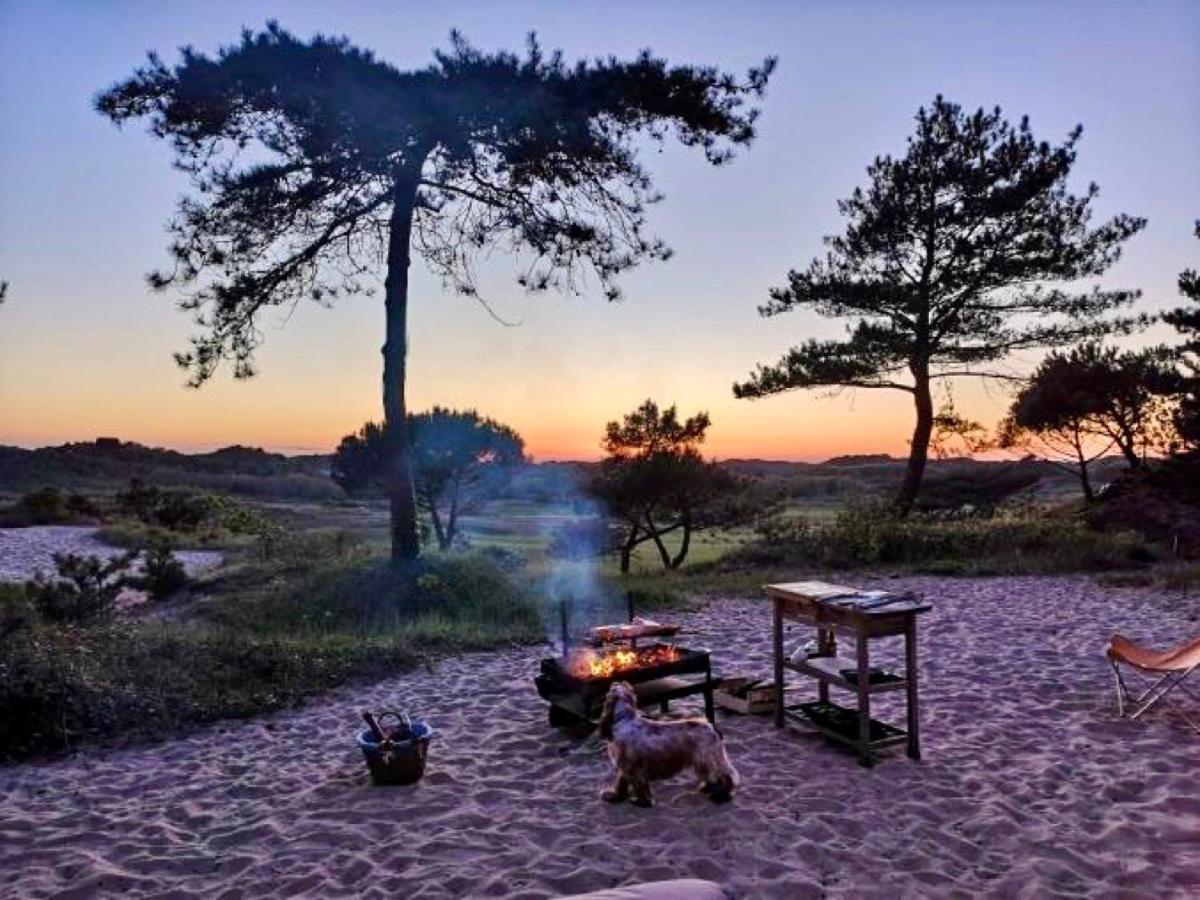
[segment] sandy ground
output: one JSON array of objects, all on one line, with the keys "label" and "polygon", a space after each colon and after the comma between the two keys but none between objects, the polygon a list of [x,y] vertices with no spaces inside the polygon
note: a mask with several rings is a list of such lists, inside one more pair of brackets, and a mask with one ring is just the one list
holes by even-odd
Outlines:
[{"label": "sandy ground", "polygon": [[[39,570],[52,575],[55,570],[52,554],[63,553],[110,558],[124,552],[97,539],[97,529],[87,526],[34,526],[22,528],[0,528],[0,581],[24,581],[32,577]],[[221,564],[222,554],[216,551],[198,550],[182,550],[174,554],[192,575]]]},{"label": "sandy ground", "polygon": [[[603,804],[596,795],[609,776],[599,739],[573,740],[551,729],[531,683],[539,653],[536,648],[465,657],[267,719],[216,728],[162,746],[82,753],[70,760],[0,769],[0,894],[8,896],[89,896],[98,892],[203,897],[342,895],[433,897],[546,897],[637,881],[689,876],[713,879],[735,897],[1196,896],[1200,891],[1200,738],[1164,715],[1137,724],[1116,720],[1103,644],[1114,628],[1160,646],[1200,631],[1200,599],[1100,588],[1084,578],[1015,578],[986,580],[916,579],[894,582],[926,591],[938,607],[921,621],[925,760],[914,764],[896,750],[870,771],[818,736],[776,731],[768,718],[722,717],[721,725],[744,784],[732,804],[712,805],[684,777],[658,786],[653,810]],[[358,707],[388,702],[422,711],[439,730],[424,782],[409,788],[372,788],[352,739]],[[721,601],[685,618],[691,645],[712,645],[722,673],[768,673],[769,615],[765,602]]]}]

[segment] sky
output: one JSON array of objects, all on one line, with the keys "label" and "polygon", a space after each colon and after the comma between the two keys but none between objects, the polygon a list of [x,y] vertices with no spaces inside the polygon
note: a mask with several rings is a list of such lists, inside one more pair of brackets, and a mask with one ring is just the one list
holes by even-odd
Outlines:
[{"label": "sky", "polygon": [[[483,270],[482,294],[507,326],[415,264],[411,284],[409,405],[473,407],[518,429],[536,459],[595,459],[604,425],[649,398],[713,418],[706,450],[716,456],[814,460],[845,453],[904,453],[912,419],[909,397],[898,392],[792,393],[756,401],[734,400],[730,385],[807,337],[838,337],[845,324],[802,311],[764,320],[755,311],[770,289],[822,251],[821,238],[840,229],[836,201],[864,182],[866,165],[879,153],[902,153],[915,110],[939,93],[968,107],[1000,105],[1014,119],[1027,113],[1037,137],[1059,142],[1077,122],[1085,126],[1072,184],[1099,183],[1098,219],[1124,211],[1150,219],[1102,284],[1142,288],[1147,312],[1177,305],[1176,274],[1200,261],[1192,226],[1200,211],[1200,3],[840,2],[408,2],[0,2],[0,277],[11,284],[0,314],[0,444],[35,446],[107,436],[193,451],[240,443],[291,453],[328,451],[365,421],[380,418],[382,293],[269,317],[256,379],[235,382],[225,371],[201,390],[188,390],[170,352],[184,348],[193,325],[170,296],[149,291],[143,275],[166,262],[164,227],[187,184],[164,147],[136,123],[119,130],[91,109],[95,93],[131,73],[155,49],[170,63],[185,43],[210,52],[274,18],[295,34],[341,33],[401,67],[423,67],[455,27],[482,49],[521,48],[529,30],[568,56],[631,55],[646,46],[673,62],[708,63],[741,73],[770,53],[780,60],[762,107],[758,140],[729,166],[714,168],[686,148],[651,149],[644,158],[666,200],[650,211],[651,230],[676,250],[669,262],[647,264],[623,277],[624,301],[608,304],[596,289],[582,297],[525,294],[514,282],[512,260],[495,256]],[[970,382],[953,389],[957,410],[989,424],[1001,415],[1008,399],[1003,389]],[[1037,353],[1012,360],[1017,371],[1036,364]]]}]

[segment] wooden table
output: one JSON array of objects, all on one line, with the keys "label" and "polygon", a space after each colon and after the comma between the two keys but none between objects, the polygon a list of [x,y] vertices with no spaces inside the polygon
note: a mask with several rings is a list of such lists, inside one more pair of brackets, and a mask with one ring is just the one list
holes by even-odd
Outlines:
[{"label": "wooden table", "polygon": [[[874,762],[874,751],[897,743],[907,743],[907,756],[920,759],[916,617],[933,607],[918,597],[869,610],[841,607],[828,602],[832,598],[858,592],[855,588],[816,581],[766,585],[764,591],[773,602],[773,633],[776,726],[781,728],[789,718],[796,719],[857,750],[861,764],[869,766]],[[872,639],[900,635],[905,637],[905,670],[903,676],[872,684],[869,678],[869,644]],[[784,619],[810,624],[816,628],[819,654],[794,663],[784,657]],[[906,730],[870,718],[870,695],[905,689],[907,702]],[[785,708],[785,671],[789,669],[806,675],[818,681],[818,701]],[[855,710],[829,701],[830,685],[855,693],[858,702]],[[836,656],[831,647],[835,634],[854,640],[855,659]],[[846,727],[847,714],[855,715],[857,722]],[[843,670],[855,670],[855,679],[844,677]]]}]

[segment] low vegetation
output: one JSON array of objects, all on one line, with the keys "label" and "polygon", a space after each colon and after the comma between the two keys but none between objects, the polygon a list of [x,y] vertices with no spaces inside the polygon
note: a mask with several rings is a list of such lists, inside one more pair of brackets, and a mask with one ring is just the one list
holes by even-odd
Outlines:
[{"label": "low vegetation", "polygon": [[[431,557],[399,570],[339,535],[318,533],[293,537],[273,535],[240,552],[227,568],[201,587],[209,597],[186,622],[169,623],[142,616],[113,616],[89,609],[86,615],[58,615],[22,586],[0,585],[0,758],[9,759],[119,735],[155,736],[207,722],[277,709],[351,680],[397,672],[441,653],[490,648],[543,639],[542,616],[533,594],[487,553]],[[105,587],[118,572],[95,573]]]},{"label": "low vegetation", "polygon": [[1103,571],[1143,567],[1156,559],[1154,549],[1135,532],[1106,532],[1090,527],[1085,521],[1070,513],[1013,512],[994,516],[974,516],[957,519],[927,517],[899,518],[873,507],[851,507],[829,522],[811,522],[805,519],[775,521],[762,530],[762,539],[725,559],[725,564],[843,569],[870,567],[894,567],[940,574],[1005,574]]}]

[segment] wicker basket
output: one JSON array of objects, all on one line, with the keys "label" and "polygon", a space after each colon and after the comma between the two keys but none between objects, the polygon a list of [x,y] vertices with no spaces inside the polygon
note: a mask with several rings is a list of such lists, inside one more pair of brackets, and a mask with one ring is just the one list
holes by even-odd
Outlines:
[{"label": "wicker basket", "polygon": [[[429,743],[434,734],[434,729],[422,720],[414,719],[409,723],[412,734],[411,739],[403,740],[378,742],[370,730],[363,730],[358,735],[358,743],[362,751],[375,785],[402,785],[415,783],[423,776]],[[398,712],[386,711],[375,715],[382,725],[384,718],[393,718],[400,722],[406,721]]]}]

